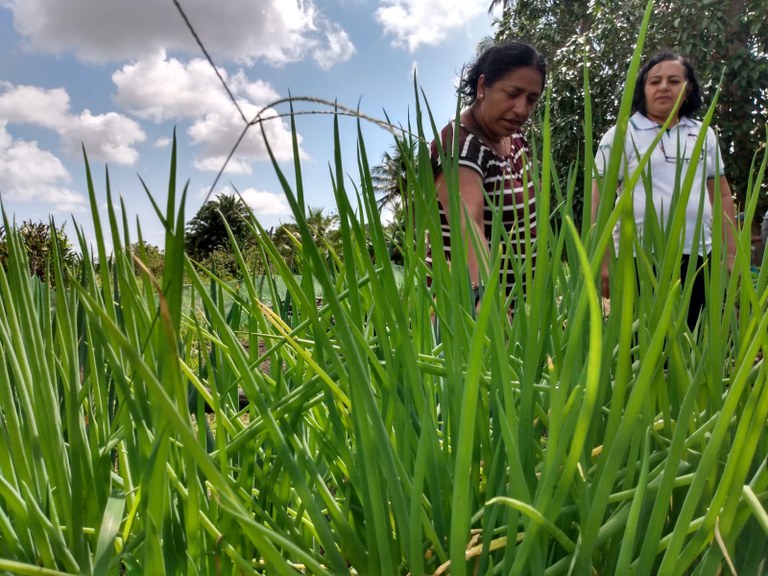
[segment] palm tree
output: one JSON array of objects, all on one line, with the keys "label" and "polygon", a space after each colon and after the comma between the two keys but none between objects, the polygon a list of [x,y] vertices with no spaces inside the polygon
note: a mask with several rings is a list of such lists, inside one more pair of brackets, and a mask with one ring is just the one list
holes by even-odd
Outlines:
[{"label": "palm tree", "polygon": [[392,211],[392,218],[385,228],[388,239],[391,260],[397,264],[402,264],[405,251],[406,233],[406,227],[409,221],[409,211],[413,209],[413,202],[408,201],[413,193],[413,183],[409,183],[408,174],[409,167],[412,174],[418,172],[418,159],[416,153],[417,148],[415,140],[396,140],[390,152],[385,152],[380,163],[372,168],[372,179],[376,194],[380,196],[377,203],[380,210],[388,206]]},{"label": "palm tree", "polygon": [[297,255],[299,252],[300,233],[298,227],[295,223],[283,223],[271,232],[270,237],[275,248],[292,273],[296,273],[298,268],[298,262]]},{"label": "palm tree", "polygon": [[[312,240],[326,259],[329,255],[329,247],[339,256],[341,251],[340,233],[338,229],[338,214],[325,214],[323,207],[309,207],[305,221],[311,233]],[[298,273],[302,263],[301,234],[300,227],[294,222],[281,224],[271,234],[271,240],[277,251],[293,273]]]},{"label": "palm tree", "polygon": [[340,239],[341,235],[338,227],[339,223],[339,218],[337,214],[333,213],[326,215],[322,208],[315,208],[309,207],[306,220],[307,224],[312,232],[312,238],[314,243],[319,249],[324,258],[328,259],[331,251],[340,256],[342,247]]},{"label": "palm tree", "polygon": [[339,218],[337,214],[325,215],[323,207],[309,207],[306,220],[307,224],[311,230],[313,239],[316,245],[321,245],[323,239],[327,239],[332,236],[334,231],[338,229]]},{"label": "palm tree", "polygon": [[481,38],[476,47],[475,52],[478,56],[493,46],[497,43],[496,39],[490,35],[486,35]]},{"label": "palm tree", "polygon": [[380,197],[377,202],[379,209],[389,206],[394,209],[403,201],[407,204],[408,176],[407,168],[409,162],[415,171],[417,167],[417,159],[415,155],[416,146],[414,141],[396,140],[390,151],[383,153],[381,162],[373,167],[371,171],[372,182],[376,193]]},{"label": "palm tree", "polygon": [[497,6],[501,7],[503,12],[512,7],[514,0],[492,0],[488,10],[489,14],[493,12]]},{"label": "palm tree", "polygon": [[[49,274],[55,243],[63,263],[71,270],[75,270],[79,262],[79,255],[75,252],[63,226],[57,229],[53,220],[47,223],[40,221],[25,220],[20,226],[12,226],[26,253],[28,261],[30,274],[37,277],[53,286],[54,278]],[[5,267],[9,258],[8,233],[4,227],[0,227],[0,266]]]},{"label": "palm tree", "polygon": [[229,239],[226,228],[225,223],[230,227],[236,240],[240,243],[246,244],[250,233],[250,229],[247,224],[250,215],[250,211],[242,199],[236,195],[221,194],[201,207],[197,214],[187,225],[187,231],[185,243],[188,254],[197,259],[202,259],[211,254],[216,248],[229,246]]}]

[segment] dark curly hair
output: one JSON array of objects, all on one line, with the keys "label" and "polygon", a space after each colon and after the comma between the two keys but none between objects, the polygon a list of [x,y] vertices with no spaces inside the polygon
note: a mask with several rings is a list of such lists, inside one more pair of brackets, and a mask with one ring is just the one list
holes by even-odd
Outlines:
[{"label": "dark curly hair", "polygon": [[661,62],[668,61],[679,61],[684,67],[686,76],[688,95],[682,103],[678,112],[679,116],[691,117],[703,104],[703,99],[699,82],[696,76],[692,65],[685,57],[678,53],[670,51],[663,51],[654,55],[643,65],[638,74],[633,95],[632,112],[640,112],[646,116],[647,112],[645,98],[645,85],[649,70]]},{"label": "dark curly hair", "polygon": [[498,80],[516,69],[526,67],[533,67],[542,74],[542,91],[546,83],[547,65],[545,60],[537,50],[527,43],[516,40],[511,40],[492,46],[487,49],[473,62],[464,67],[461,80],[457,92],[462,95],[466,104],[472,104],[477,96],[477,87],[480,76],[484,74],[486,84],[490,86]]}]

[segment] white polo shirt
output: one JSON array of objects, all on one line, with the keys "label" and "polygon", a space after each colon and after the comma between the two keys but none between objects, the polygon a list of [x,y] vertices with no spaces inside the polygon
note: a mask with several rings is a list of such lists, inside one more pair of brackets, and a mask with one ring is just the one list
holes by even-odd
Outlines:
[{"label": "white polo shirt", "polygon": [[[700,122],[686,117],[681,117],[679,122],[665,133],[651,155],[645,169],[653,184],[653,204],[662,226],[669,213],[672,199],[685,179],[695,144],[702,127]],[[705,256],[712,248],[712,206],[705,182],[725,173],[722,158],[714,131],[707,127],[706,139],[699,161],[686,208],[685,242],[683,252],[689,254],[696,252]],[[629,120],[624,146],[627,168],[631,174],[637,167],[640,159],[649,149],[661,126],[637,111]],[[642,235],[645,218],[646,200],[645,185],[641,176],[633,191],[634,212],[638,233]],[[616,129],[614,125],[603,137],[595,157],[595,163],[598,174],[602,176],[608,163]],[[699,250],[693,250],[693,238],[699,213],[699,205],[702,193],[704,197],[701,236]],[[678,149],[683,166],[677,182]],[[624,163],[622,162],[619,175],[619,184],[624,180]],[[618,251],[618,225],[614,232],[614,241]]]}]

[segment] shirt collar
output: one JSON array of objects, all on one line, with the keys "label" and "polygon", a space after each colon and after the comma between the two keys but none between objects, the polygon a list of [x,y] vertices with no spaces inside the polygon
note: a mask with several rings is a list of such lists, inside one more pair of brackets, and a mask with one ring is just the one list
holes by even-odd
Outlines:
[{"label": "shirt collar", "polygon": [[[631,116],[629,120],[635,130],[657,130],[661,127],[656,122],[648,118],[638,111]],[[678,126],[689,127],[694,125],[694,121],[685,116],[679,118]]]}]

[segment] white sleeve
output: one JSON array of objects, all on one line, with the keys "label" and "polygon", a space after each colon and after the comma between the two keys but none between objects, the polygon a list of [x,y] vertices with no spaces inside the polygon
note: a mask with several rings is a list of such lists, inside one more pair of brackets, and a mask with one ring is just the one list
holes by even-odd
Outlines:
[{"label": "white sleeve", "polygon": [[[608,165],[615,136],[616,128],[614,125],[605,134],[600,141],[595,157],[595,165],[597,173],[601,176],[603,176]],[[620,168],[619,179],[621,182],[623,174],[623,164]]]},{"label": "white sleeve", "polygon": [[707,131],[706,146],[707,144],[707,165],[706,169],[707,173],[707,179],[712,179],[724,175],[725,170],[721,151],[717,137],[713,129],[708,126]]}]

